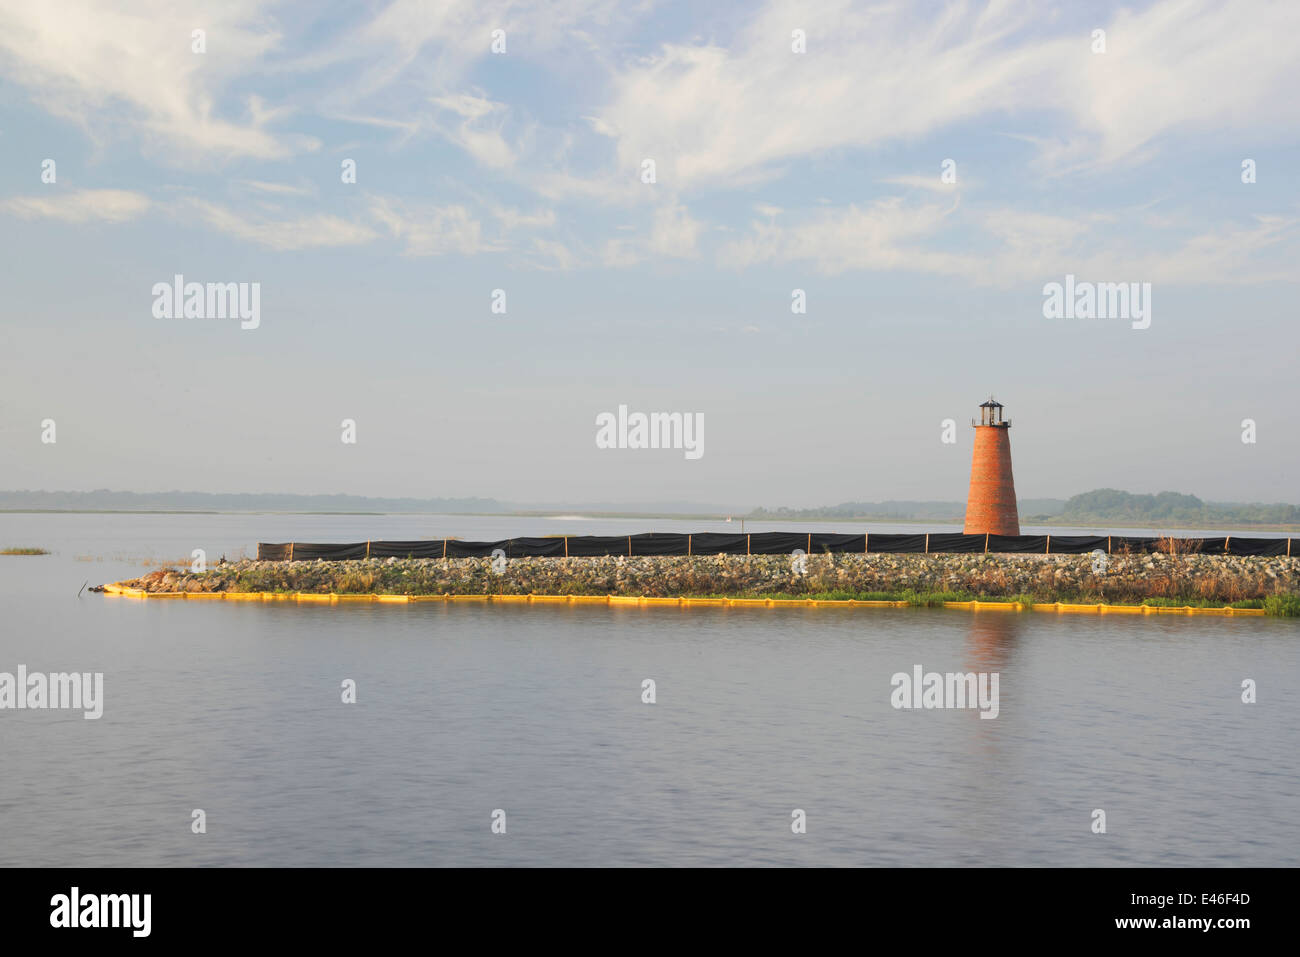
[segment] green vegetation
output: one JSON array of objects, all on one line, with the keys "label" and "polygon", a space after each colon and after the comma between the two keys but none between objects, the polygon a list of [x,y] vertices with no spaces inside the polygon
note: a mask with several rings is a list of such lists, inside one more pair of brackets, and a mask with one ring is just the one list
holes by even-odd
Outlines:
[{"label": "green vegetation", "polygon": [[0,550],[0,555],[11,555],[15,556],[32,555],[48,555],[48,551],[40,548],[24,547],[8,547]]},{"label": "green vegetation", "polygon": [[1018,599],[1010,598],[984,598],[965,592],[920,592],[909,589],[894,591],[858,591],[838,589],[826,591],[803,593],[780,592],[720,593],[683,595],[682,597],[758,599],[762,600],[869,601],[904,601],[915,607],[942,607],[943,602],[979,600],[1012,602]]},{"label": "green vegetation", "polygon": [[[905,602],[913,607],[941,608],[948,602],[1018,603],[1025,609],[1032,609],[1037,603],[1052,604],[1058,602],[1066,604],[1134,604],[1129,601],[1111,601],[1095,596],[1056,596],[1045,598],[1022,594],[1007,596],[978,594],[965,591],[951,591],[933,592],[908,589],[893,591],[857,591],[840,589],[805,593],[779,592],[715,593],[693,593],[680,596],[687,598],[729,598],[792,601],[876,601]],[[1171,598],[1167,597],[1146,598],[1136,603],[1155,607],[1202,608],[1266,609],[1266,614],[1285,617],[1300,617],[1300,595],[1284,595],[1227,602],[1192,596]]]},{"label": "green vegetation", "polygon": [[1267,615],[1278,617],[1300,617],[1300,595],[1283,594],[1269,596],[1263,600],[1263,606]]},{"label": "green vegetation", "polygon": [[1064,510],[1055,520],[1060,523],[1080,525],[1117,524],[1163,527],[1178,526],[1276,526],[1300,524],[1300,506],[1284,504],[1265,504],[1207,503],[1195,496],[1166,491],[1153,495],[1142,495],[1111,489],[1100,489],[1074,496],[1067,501]]},{"label": "green vegetation", "polygon": [[1255,598],[1228,602],[1191,596],[1187,597],[1150,597],[1142,599],[1140,604],[1156,607],[1228,607],[1244,609],[1256,609],[1264,607],[1266,599]]}]

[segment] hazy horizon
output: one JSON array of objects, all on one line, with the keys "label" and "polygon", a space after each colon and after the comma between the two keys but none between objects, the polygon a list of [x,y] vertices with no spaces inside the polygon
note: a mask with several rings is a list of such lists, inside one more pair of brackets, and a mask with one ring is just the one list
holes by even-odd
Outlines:
[{"label": "hazy horizon", "polygon": [[[77,504],[87,509],[160,509],[234,511],[242,510],[227,501],[233,499],[249,499],[247,510],[305,510],[311,506],[338,505],[332,511],[369,507],[378,511],[403,511],[406,505],[416,512],[473,513],[508,513],[571,510],[595,513],[610,512],[657,514],[746,515],[763,509],[774,519],[784,510],[799,510],[782,503],[718,503],[664,500],[582,501],[553,501],[439,496],[417,497],[368,496],[345,493],[306,494],[287,492],[214,492],[176,489],[153,492],[105,489],[77,490],[0,489],[0,511],[78,510]],[[899,508],[910,505],[922,509],[949,507],[955,516],[963,512],[967,501],[963,499],[888,499],[873,501],[828,502],[804,508],[811,511],[826,510],[846,505],[879,506],[901,516],[911,514]],[[1035,497],[1017,495],[1022,518],[1060,513],[1073,496]],[[1295,505],[1291,503],[1223,502],[1200,498],[1206,506],[1257,505]],[[41,498],[84,497],[85,503],[34,504]],[[1176,490],[1161,490],[1163,494],[1194,495]],[[120,502],[125,496],[144,500],[138,503]],[[185,503],[185,498],[216,500]]]}]

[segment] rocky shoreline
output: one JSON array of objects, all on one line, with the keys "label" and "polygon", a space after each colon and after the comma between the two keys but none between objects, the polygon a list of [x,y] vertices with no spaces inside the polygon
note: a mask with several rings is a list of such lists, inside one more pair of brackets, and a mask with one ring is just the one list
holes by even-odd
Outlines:
[{"label": "rocky shoreline", "polygon": [[1223,604],[1300,594],[1300,558],[1151,553],[1113,556],[989,554],[871,555],[825,554],[796,559],[790,556],[675,556],[669,557],[386,559],[335,561],[241,561],[219,563],[202,573],[168,569],[118,584],[152,593],[277,592],[420,595],[475,594],[613,595],[657,597],[704,596],[790,596],[922,593],[984,598],[1024,597],[1034,601],[1140,602],[1145,599],[1186,599]]}]

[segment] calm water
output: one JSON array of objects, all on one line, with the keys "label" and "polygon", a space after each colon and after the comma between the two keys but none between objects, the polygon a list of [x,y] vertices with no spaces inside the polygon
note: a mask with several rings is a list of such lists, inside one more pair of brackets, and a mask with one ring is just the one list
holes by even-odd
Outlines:
[{"label": "calm water", "polygon": [[[142,601],[81,594],[79,587],[139,575],[147,559],[180,561],[198,547],[231,557],[263,540],[327,540],[732,529],[717,523],[438,517],[0,515],[0,544],[50,547],[48,558],[0,558],[0,671],[103,671],[105,716],[88,722],[77,712],[0,710],[0,865],[716,865],[729,864],[924,865],[1295,865],[1300,863],[1300,623],[1270,619],[1106,618],[944,611],[648,609],[441,605],[334,607]],[[928,671],[999,671],[1001,716],[981,721],[973,711],[896,711],[889,705],[891,675],[919,663]],[[1259,682],[1259,704],[1240,703],[1240,682],[1248,676]],[[1108,834],[1090,833],[1092,809],[1106,809]],[[808,834],[790,833],[793,808],[807,811]],[[207,811],[207,834],[189,832],[193,808]],[[641,704],[642,679],[656,680],[658,704]],[[344,678],[357,681],[357,704],[339,702]],[[507,834],[491,834],[491,813],[506,810]]]}]

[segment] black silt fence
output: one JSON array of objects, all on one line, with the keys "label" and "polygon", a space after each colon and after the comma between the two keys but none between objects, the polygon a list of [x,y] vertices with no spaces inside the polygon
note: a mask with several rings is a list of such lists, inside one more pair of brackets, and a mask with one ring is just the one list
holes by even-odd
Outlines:
[{"label": "black silt fence", "polygon": [[[1110,554],[1159,551],[1161,539],[1147,537],[1055,535],[1000,536],[950,533],[904,534],[881,533],[853,534],[779,532],[740,534],[706,532],[690,534],[651,533],[622,536],[523,537],[489,542],[442,539],[415,541],[375,541],[341,544],[299,543],[258,543],[257,559],[277,561],[324,560],[332,561],[371,558],[443,558],[492,557],[498,550],[508,558],[543,557],[766,555],[803,553],[872,554],[968,553],[1079,554],[1101,551]],[[1245,556],[1293,556],[1293,539],[1226,536],[1221,538],[1175,539],[1180,551]]]}]

